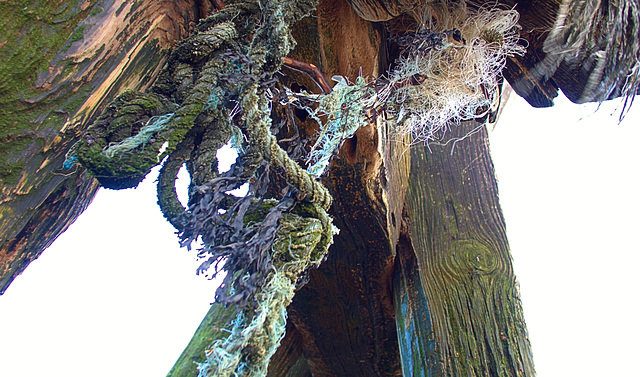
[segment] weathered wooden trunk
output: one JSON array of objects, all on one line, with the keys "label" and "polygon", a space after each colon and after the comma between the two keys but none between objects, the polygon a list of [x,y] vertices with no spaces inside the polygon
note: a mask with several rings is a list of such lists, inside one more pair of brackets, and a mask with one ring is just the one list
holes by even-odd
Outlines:
[{"label": "weathered wooden trunk", "polygon": [[[388,138],[388,131],[378,123],[363,127],[350,139],[346,140],[324,181],[335,198],[330,212],[341,231],[321,268],[310,272],[310,282],[298,291],[288,311],[287,333],[270,364],[270,376],[392,376],[465,375],[531,376],[535,374],[510,256],[485,129],[475,122],[465,122],[449,135],[461,139],[443,146],[408,146]],[[0,293],[88,206],[98,186],[82,167],[64,168],[65,155],[109,101],[126,88],[143,90],[151,85],[176,42],[186,37],[198,20],[212,11],[210,1],[142,1],[124,3],[108,1],[79,2],[69,1],[48,7],[1,1],[0,48],[0,181]],[[359,75],[379,76],[394,58],[388,48],[386,23],[416,1],[360,1],[322,0],[314,16],[296,23],[293,33],[298,43],[291,57],[316,65],[326,76],[343,75],[353,80]],[[521,13],[522,36],[530,42],[526,56],[510,58],[503,75],[534,106],[550,106],[560,87],[582,95],[589,83],[566,78],[583,67],[562,65],[548,76],[530,73],[545,57],[542,45],[560,10],[560,1],[516,2],[503,1]],[[233,316],[233,309],[214,304],[169,376],[196,376],[196,366],[213,340],[225,335],[224,329]],[[315,90],[315,83],[306,76],[283,68],[283,84]],[[299,118],[298,125],[313,135],[312,122]]]},{"label": "weathered wooden trunk", "polygon": [[183,1],[150,1],[124,2],[106,1],[68,1],[44,4],[12,1],[0,3],[0,209],[0,294],[5,291],[12,281],[18,275],[75,220],[91,201],[98,187],[97,183],[79,164],[70,169],[62,168],[66,153],[106,105],[118,94],[127,89],[143,89],[149,86],[162,67],[174,43],[187,36],[198,18],[210,10],[209,2]]}]

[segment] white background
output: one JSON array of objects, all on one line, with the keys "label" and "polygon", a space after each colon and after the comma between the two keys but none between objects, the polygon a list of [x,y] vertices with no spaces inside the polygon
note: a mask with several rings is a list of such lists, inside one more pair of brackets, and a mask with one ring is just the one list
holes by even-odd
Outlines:
[{"label": "white background", "polygon": [[640,162],[640,110],[637,103],[622,123],[618,125],[618,113],[611,116],[615,104],[606,103],[596,112],[597,105],[575,106],[564,98],[557,98],[555,107],[546,109],[531,109],[519,96],[506,110],[490,137],[492,154],[498,177],[501,204],[506,219],[508,235],[514,258],[515,270],[520,281],[525,317],[528,327],[537,371],[540,377],[607,376],[640,376],[637,363],[640,352],[640,317],[638,269],[640,265],[640,182],[638,166]]},{"label": "white background", "polygon": [[[538,376],[636,376],[640,334],[638,298],[640,204],[638,171],[640,130],[638,108],[620,125],[609,107],[598,110],[573,105],[560,98],[555,108],[535,110],[519,98],[509,105],[491,136],[491,146],[498,177],[501,202],[506,219]],[[214,299],[215,282],[195,276],[195,254],[179,248],[173,228],[164,221],[155,202],[154,178],[148,178],[137,190],[118,191],[101,190],[88,210],[0,296],[0,377],[68,376],[100,376],[144,377],[165,376],[180,354]]]}]

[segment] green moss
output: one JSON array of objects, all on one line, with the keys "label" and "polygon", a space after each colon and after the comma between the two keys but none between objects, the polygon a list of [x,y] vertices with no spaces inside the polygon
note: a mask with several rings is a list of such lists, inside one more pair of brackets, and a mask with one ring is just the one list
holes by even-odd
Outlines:
[{"label": "green moss", "polygon": [[21,173],[25,166],[24,163],[7,163],[0,165],[0,183],[8,185],[12,185],[16,184],[19,177]]},{"label": "green moss", "polygon": [[0,118],[2,130],[6,131],[6,126],[19,127],[20,122],[13,122],[17,115],[33,107],[20,100],[35,97],[42,94],[42,90],[33,87],[38,73],[46,71],[52,59],[70,38],[82,38],[83,28],[77,28],[78,23],[84,18],[91,7],[81,10],[82,1],[53,2],[43,1],[16,1],[12,2],[0,2],[0,34],[0,77],[4,77],[0,85]]},{"label": "green moss", "polygon": [[[23,175],[23,171],[39,165],[47,157],[42,151],[45,143],[51,143],[58,130],[86,99],[88,94],[85,90],[47,93],[49,89],[35,88],[38,74],[47,72],[51,61],[70,38],[82,38],[81,30],[77,25],[85,18],[90,6],[82,10],[83,1],[52,2],[48,1],[12,1],[0,3],[0,78],[0,174],[0,186],[15,186]],[[52,177],[39,175],[26,175],[22,185],[29,190],[34,190],[47,182]],[[74,66],[70,64],[65,67],[64,77],[71,73]],[[49,135],[44,139],[35,137],[34,129],[40,134]],[[32,156],[24,155],[25,148],[31,148],[31,153],[37,152]]]},{"label": "green moss", "polygon": [[81,91],[77,92],[74,96],[69,99],[67,103],[65,103],[62,107],[63,112],[67,114],[72,114],[76,112],[86,100],[89,96],[92,91],[93,87],[88,87]]},{"label": "green moss", "polygon": [[79,162],[84,166],[100,181],[101,185],[108,188],[117,189],[135,187],[160,160],[158,152],[166,140],[160,134],[139,144],[135,143],[132,149],[119,152],[113,156],[105,155],[105,149],[111,146],[122,142],[138,133],[151,117],[173,112],[175,105],[167,100],[153,93],[139,93],[132,91],[126,91],[110,104],[107,110],[87,131],[83,138],[78,142],[75,152]]},{"label": "green moss", "polygon": [[329,248],[333,242],[333,235],[337,233],[338,230],[334,226],[330,217],[322,210],[318,210],[314,205],[309,205],[313,207],[315,214],[308,217],[319,219],[322,223],[323,227],[323,231],[322,236],[313,251],[310,259],[319,263],[323,260]]},{"label": "green moss", "polygon": [[250,211],[251,212],[246,213],[243,219],[243,223],[248,226],[249,225],[256,224],[262,222],[271,209],[278,203],[276,200],[266,200],[261,203],[261,205],[254,210]]},{"label": "green moss", "polygon": [[11,185],[17,183],[17,179],[19,178],[25,166],[24,162],[20,157],[20,153],[26,149],[32,141],[30,135],[25,135],[12,139],[4,139],[0,144],[0,182],[4,185]]},{"label": "green moss", "polygon": [[70,41],[72,43],[74,42],[82,39],[85,27],[83,26],[81,26],[77,28],[72,35]]},{"label": "green moss", "polygon": [[212,306],[199,326],[191,340],[181,355],[172,368],[167,377],[189,377],[196,376],[198,372],[196,363],[201,363],[205,361],[205,351],[215,340],[227,337],[232,327],[232,321],[236,318],[237,310],[235,306],[225,307],[217,303]]},{"label": "green moss", "polygon": [[70,38],[69,40],[66,44],[61,50],[61,52],[65,52],[70,48],[73,43],[83,38],[85,26],[79,26],[73,33]]},{"label": "green moss", "polygon": [[96,5],[92,7],[90,15],[93,16],[95,16],[101,13],[103,10],[102,6]]}]

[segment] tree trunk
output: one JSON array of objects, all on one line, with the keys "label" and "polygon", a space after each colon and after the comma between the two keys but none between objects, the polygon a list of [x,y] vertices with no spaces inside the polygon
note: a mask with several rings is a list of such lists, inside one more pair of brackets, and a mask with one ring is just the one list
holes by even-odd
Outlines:
[{"label": "tree trunk", "polygon": [[[480,130],[459,143],[451,156],[449,147],[432,146],[433,154],[423,146],[412,147],[387,140],[382,126],[362,127],[352,139],[346,140],[325,181],[334,196],[334,203],[330,212],[341,231],[336,237],[327,259],[318,270],[311,271],[309,283],[299,290],[290,306],[287,333],[269,368],[270,376],[331,376],[494,375],[533,376],[534,371],[507,244],[503,219],[497,203],[497,190],[484,129],[475,123],[463,125]],[[385,33],[373,23],[364,23],[343,2],[325,1],[320,4],[316,18],[307,18],[297,24],[294,31],[298,44],[291,57],[316,65],[328,76],[339,74],[354,80],[358,74],[377,75],[375,61],[382,67],[387,64],[379,47]],[[204,348],[195,351],[191,346],[208,331],[202,325],[179,360],[196,359]],[[285,84],[314,88],[315,83],[286,69]],[[177,363],[169,377],[194,376],[194,369],[181,369]],[[299,118],[296,122],[299,128],[312,127]],[[209,312],[203,323],[219,312],[219,308]],[[464,136],[469,130],[463,128],[458,136]]]},{"label": "tree trunk", "polygon": [[[438,369],[446,375],[534,376],[533,363],[506,235],[504,220],[499,207],[496,181],[488,147],[486,129],[475,124],[463,124],[461,128],[453,131],[456,137],[464,137],[467,132],[473,132],[462,141],[443,146],[433,145],[430,151],[423,147],[411,147],[411,170],[403,220],[407,239],[400,254],[413,252],[430,324],[431,333],[419,340],[422,345],[416,349],[429,350],[434,347],[438,360]],[[424,370],[425,355],[403,354],[403,365],[413,364],[420,359]],[[408,300],[409,312],[421,311],[422,300]],[[396,308],[402,308],[397,301]]]}]

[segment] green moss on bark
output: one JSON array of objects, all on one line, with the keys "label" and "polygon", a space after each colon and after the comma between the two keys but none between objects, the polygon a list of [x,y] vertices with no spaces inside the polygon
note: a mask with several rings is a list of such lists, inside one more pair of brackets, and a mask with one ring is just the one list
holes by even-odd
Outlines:
[{"label": "green moss on bark", "polygon": [[166,377],[192,377],[198,375],[197,364],[205,361],[205,350],[216,340],[226,338],[229,334],[232,327],[232,321],[236,318],[237,312],[236,308],[233,306],[226,308],[222,305],[215,303],[211,308],[202,321],[191,340]]},{"label": "green moss on bark", "polygon": [[151,93],[146,94],[127,91],[118,97],[103,114],[88,130],[71,153],[76,155],[80,163],[88,169],[104,187],[115,189],[135,187],[146,176],[153,166],[159,165],[160,160],[159,151],[167,139],[162,136],[160,131],[133,149],[110,155],[106,152],[110,147],[136,135],[152,121],[152,117],[165,115],[175,110],[175,105],[161,96]]},{"label": "green moss on bark", "polygon": [[49,105],[50,101],[34,104],[34,99],[48,92],[46,83],[37,83],[38,74],[49,70],[49,63],[65,44],[82,37],[82,30],[77,28],[78,24],[92,8],[96,1],[91,1],[87,7],[84,1],[67,1],[63,2],[37,1],[9,1],[0,3],[0,43],[0,75],[3,79],[0,83],[0,130],[2,134],[30,126],[44,106]]},{"label": "green moss on bark", "polygon": [[[431,145],[431,151],[416,146],[411,149],[411,176],[407,198],[409,236],[416,258],[420,280],[436,340],[436,351],[442,374],[448,376],[466,375],[471,376],[535,376],[533,363],[506,235],[504,221],[499,207],[495,177],[486,139],[486,130],[481,128],[474,134],[467,134],[476,124],[465,123],[452,131],[452,137],[467,136],[458,142],[453,153],[446,147]],[[427,369],[433,366],[425,362],[422,368]]]}]

